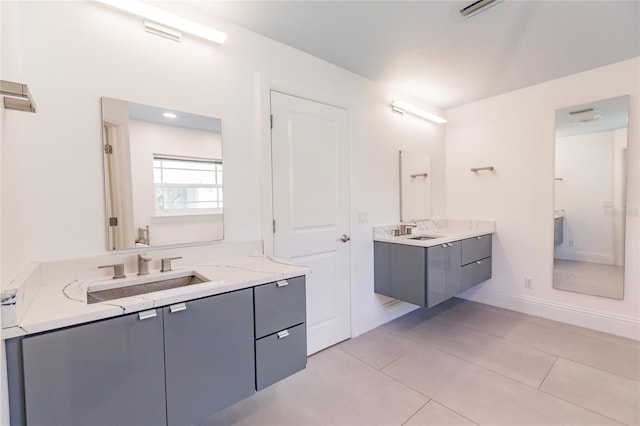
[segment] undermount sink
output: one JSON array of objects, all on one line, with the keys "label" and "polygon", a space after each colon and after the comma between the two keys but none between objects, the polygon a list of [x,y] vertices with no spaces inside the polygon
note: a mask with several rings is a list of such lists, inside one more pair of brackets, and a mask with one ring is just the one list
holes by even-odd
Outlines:
[{"label": "undermount sink", "polygon": [[88,287],[87,292],[87,304],[90,304],[139,295],[159,291],[188,286],[203,283],[210,280],[194,271],[182,271],[180,272],[173,272],[162,275],[155,274],[148,277],[141,277],[119,281],[116,280],[105,283],[97,283]]},{"label": "undermount sink", "polygon": [[410,239],[415,240],[429,240],[439,238],[441,238],[441,236],[429,235],[417,235],[419,236],[411,237],[410,238]]}]

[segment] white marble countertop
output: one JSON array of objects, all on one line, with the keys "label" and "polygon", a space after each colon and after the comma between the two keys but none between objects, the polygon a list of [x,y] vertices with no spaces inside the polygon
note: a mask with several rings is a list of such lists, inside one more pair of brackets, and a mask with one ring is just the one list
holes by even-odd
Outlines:
[{"label": "white marble countertop", "polygon": [[[211,280],[203,283],[102,302],[87,304],[87,287],[92,286],[100,286],[116,281],[109,278],[103,278],[74,281],[42,286],[38,290],[22,318],[15,327],[3,328],[3,338],[7,339],[121,315],[250,287],[275,281],[310,274],[309,268],[262,256],[255,256],[211,262],[204,264],[192,265],[187,268],[175,268],[174,272],[193,271]],[[161,279],[167,277],[158,270],[151,270],[147,277]],[[135,274],[121,281],[136,279]]]},{"label": "white marble countertop", "polygon": [[[394,236],[393,230],[398,229],[399,225],[382,226],[373,228],[373,237],[374,241],[384,242],[424,247],[434,246],[449,242],[495,233],[495,222],[491,221],[463,220],[452,220],[444,219],[442,220],[435,220],[419,221],[415,222],[416,226],[410,235]],[[421,240],[416,238],[421,236],[432,238]]]}]

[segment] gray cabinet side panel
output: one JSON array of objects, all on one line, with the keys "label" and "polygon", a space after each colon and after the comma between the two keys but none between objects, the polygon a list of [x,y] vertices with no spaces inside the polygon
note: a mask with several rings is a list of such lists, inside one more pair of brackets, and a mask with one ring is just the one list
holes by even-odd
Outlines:
[{"label": "gray cabinet side panel", "polygon": [[394,244],[391,250],[390,272],[391,278],[391,297],[421,306],[425,306],[426,300],[426,294],[425,290],[426,284],[426,248],[399,244]]},{"label": "gray cabinet side panel", "polygon": [[186,310],[170,313],[170,307],[163,308],[165,320],[165,349],[166,371],[167,417],[169,425],[187,425],[196,423],[205,417],[254,393],[255,380],[253,313],[253,288],[210,297],[186,303]]},{"label": "gray cabinet side panel", "polygon": [[474,262],[474,261],[488,257],[492,255],[492,235],[489,234],[462,240],[462,260],[461,264],[464,265]]},{"label": "gray cabinet side panel", "polygon": [[166,424],[162,316],[139,321],[138,315],[129,315],[94,323],[23,338],[23,351],[26,416],[28,426],[145,425],[154,426]]},{"label": "gray cabinet side panel", "polygon": [[256,339],[298,324],[305,323],[306,317],[305,277],[303,276],[286,280],[288,284],[280,287],[275,282],[254,287],[255,307],[255,321]]},{"label": "gray cabinet side panel", "polygon": [[9,398],[10,424],[13,426],[22,426],[26,425],[25,411],[24,390],[23,382],[24,378],[23,374],[22,351],[22,338],[15,338],[6,341],[5,345],[7,362],[7,375]]},{"label": "gray cabinet side panel", "polygon": [[256,389],[260,390],[289,376],[305,368],[307,359],[306,354],[306,324],[301,324],[287,330],[289,334],[287,337],[279,338],[277,334],[270,335],[256,341]]},{"label": "gray cabinet side panel", "polygon": [[390,275],[391,271],[390,267],[391,255],[391,243],[379,242],[375,241],[374,244],[374,289],[375,293],[393,297],[391,293],[391,277]]}]

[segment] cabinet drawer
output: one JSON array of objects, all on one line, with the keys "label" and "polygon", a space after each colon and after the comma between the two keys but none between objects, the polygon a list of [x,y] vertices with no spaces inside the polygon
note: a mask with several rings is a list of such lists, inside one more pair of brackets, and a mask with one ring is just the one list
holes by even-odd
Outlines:
[{"label": "cabinet drawer", "polygon": [[305,290],[305,276],[293,278],[254,287],[255,313],[255,337],[260,338],[292,326],[305,322],[306,303]]},{"label": "cabinet drawer", "polygon": [[300,324],[296,326],[262,338],[256,341],[256,390],[261,390],[305,368],[306,366],[306,324]]},{"label": "cabinet drawer", "polygon": [[481,259],[492,256],[492,236],[490,234],[480,236],[462,240],[462,258],[461,265],[466,265]]},{"label": "cabinet drawer", "polygon": [[461,292],[472,287],[491,278],[491,257],[488,257],[469,264],[462,267],[461,276]]}]

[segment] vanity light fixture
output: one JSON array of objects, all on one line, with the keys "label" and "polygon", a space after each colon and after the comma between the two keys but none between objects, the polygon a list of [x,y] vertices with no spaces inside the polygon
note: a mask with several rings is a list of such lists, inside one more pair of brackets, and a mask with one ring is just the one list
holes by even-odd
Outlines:
[{"label": "vanity light fixture", "polygon": [[428,112],[415,106],[403,101],[392,101],[391,105],[392,111],[402,114],[409,113],[418,117],[438,124],[442,124],[447,122],[447,120],[441,117],[434,114]]},{"label": "vanity light fixture", "polygon": [[166,112],[162,115],[166,118],[173,119],[177,118],[177,115],[173,113],[167,112]]},{"label": "vanity light fixture", "polygon": [[[94,0],[105,5],[110,6],[153,22],[182,32],[220,44],[224,43],[228,36],[227,34],[206,26],[173,14],[147,4],[134,0]],[[158,30],[157,25],[152,32],[156,33]],[[162,30],[166,33],[166,28]]]},{"label": "vanity light fixture", "polygon": [[470,4],[463,8],[459,11],[462,18],[469,18],[489,9],[490,8],[502,2],[504,0],[479,0]]}]

